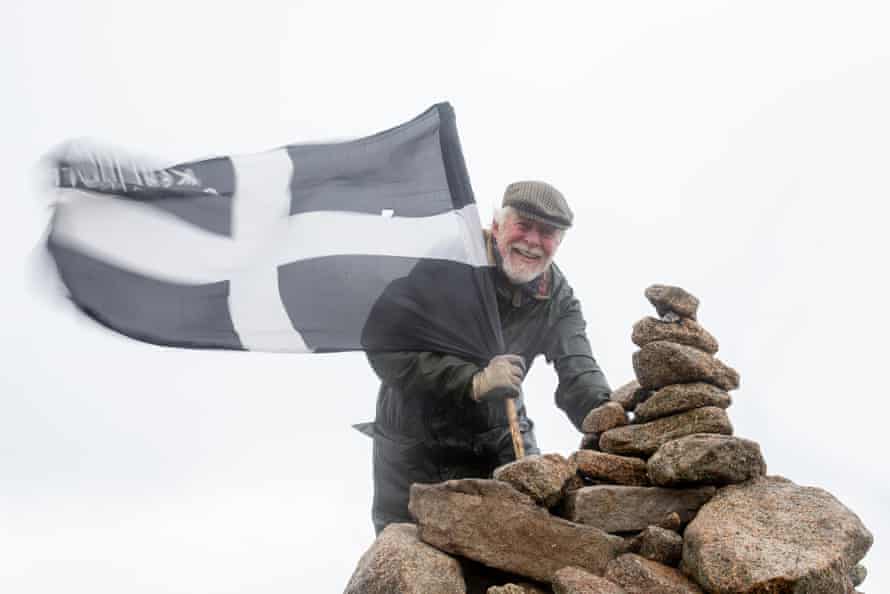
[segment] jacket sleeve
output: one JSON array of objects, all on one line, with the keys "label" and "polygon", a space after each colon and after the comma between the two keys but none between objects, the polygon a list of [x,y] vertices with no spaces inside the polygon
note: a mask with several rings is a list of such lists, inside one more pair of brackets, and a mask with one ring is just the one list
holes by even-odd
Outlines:
[{"label": "jacket sleeve", "polygon": [[367,356],[372,367],[383,383],[393,386],[405,394],[432,394],[438,397],[449,397],[456,402],[464,402],[469,396],[473,375],[480,370],[479,366],[452,355],[429,352],[406,352],[368,352]]},{"label": "jacket sleeve", "polygon": [[586,323],[583,317],[580,304],[570,291],[563,301],[559,317],[552,332],[545,357],[556,369],[559,381],[555,396],[556,405],[565,412],[575,427],[580,431],[582,422],[589,411],[608,401],[611,394],[611,390],[604,374],[593,357],[586,333]]}]

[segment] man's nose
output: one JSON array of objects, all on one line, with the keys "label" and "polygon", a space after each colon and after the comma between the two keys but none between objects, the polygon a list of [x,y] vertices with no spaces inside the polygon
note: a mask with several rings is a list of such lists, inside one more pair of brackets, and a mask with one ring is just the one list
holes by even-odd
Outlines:
[{"label": "man's nose", "polygon": [[541,241],[541,237],[537,227],[533,227],[527,231],[525,235],[525,239],[527,243],[535,245],[540,245]]}]

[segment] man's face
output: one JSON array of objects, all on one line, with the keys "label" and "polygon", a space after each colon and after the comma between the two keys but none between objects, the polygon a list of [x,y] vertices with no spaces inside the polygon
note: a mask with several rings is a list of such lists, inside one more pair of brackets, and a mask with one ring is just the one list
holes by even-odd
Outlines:
[{"label": "man's face", "polygon": [[509,212],[500,225],[495,221],[492,226],[492,232],[496,240],[504,271],[510,281],[516,284],[528,283],[544,272],[552,261],[561,240],[562,231],[551,225],[526,218],[514,212]]}]

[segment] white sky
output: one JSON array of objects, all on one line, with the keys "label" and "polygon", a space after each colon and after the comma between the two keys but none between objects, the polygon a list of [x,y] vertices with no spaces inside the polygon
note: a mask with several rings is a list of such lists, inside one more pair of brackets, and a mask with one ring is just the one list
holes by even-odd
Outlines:
[{"label": "white sky", "polygon": [[[385,2],[172,2],[5,0],[0,34],[2,156],[7,217],[2,222],[3,334],[0,418],[0,591],[21,594],[60,592],[156,594],[340,592],[370,540],[371,443],[349,425],[372,418],[377,382],[361,355],[287,355],[167,350],[119,337],[38,296],[24,281],[49,212],[36,198],[28,175],[37,157],[58,141],[85,134],[174,160],[262,150],[292,142],[366,135],[406,121],[441,99],[453,104],[476,197],[486,219],[510,180],[545,178],[566,193],[578,220],[557,257],[583,303],[593,347],[614,388],[631,379],[631,325],[653,311],[641,294],[650,283],[680,284],[702,299],[699,320],[721,340],[720,356],[743,376],[730,413],[738,435],[759,441],[772,473],[828,490],[857,513],[876,536],[864,591],[890,592],[890,472],[885,458],[886,394],[887,201],[890,193],[890,10],[884,2],[549,2]],[[569,454],[579,437],[551,401],[556,375],[540,360],[525,385],[542,450]]]}]

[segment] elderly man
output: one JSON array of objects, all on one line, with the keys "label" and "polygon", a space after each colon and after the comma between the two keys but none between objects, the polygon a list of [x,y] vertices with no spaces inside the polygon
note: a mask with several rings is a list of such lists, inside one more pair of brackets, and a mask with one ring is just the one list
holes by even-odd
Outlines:
[{"label": "elderly man", "polygon": [[521,383],[536,356],[543,354],[556,370],[559,381],[554,399],[578,430],[587,413],[607,400],[611,390],[590,349],[580,305],[567,281],[552,261],[567,229],[571,226],[573,215],[561,193],[545,182],[525,181],[509,185],[486,240],[494,271],[499,313],[507,354],[494,357],[485,368],[451,355],[429,352],[368,353],[370,363],[381,380],[374,430],[374,496],[372,518],[378,535],[388,523],[412,521],[407,508],[410,484],[431,483],[456,478],[489,477],[494,468],[513,460],[512,441],[503,399],[514,397],[526,453],[539,453],[521,394]]}]

